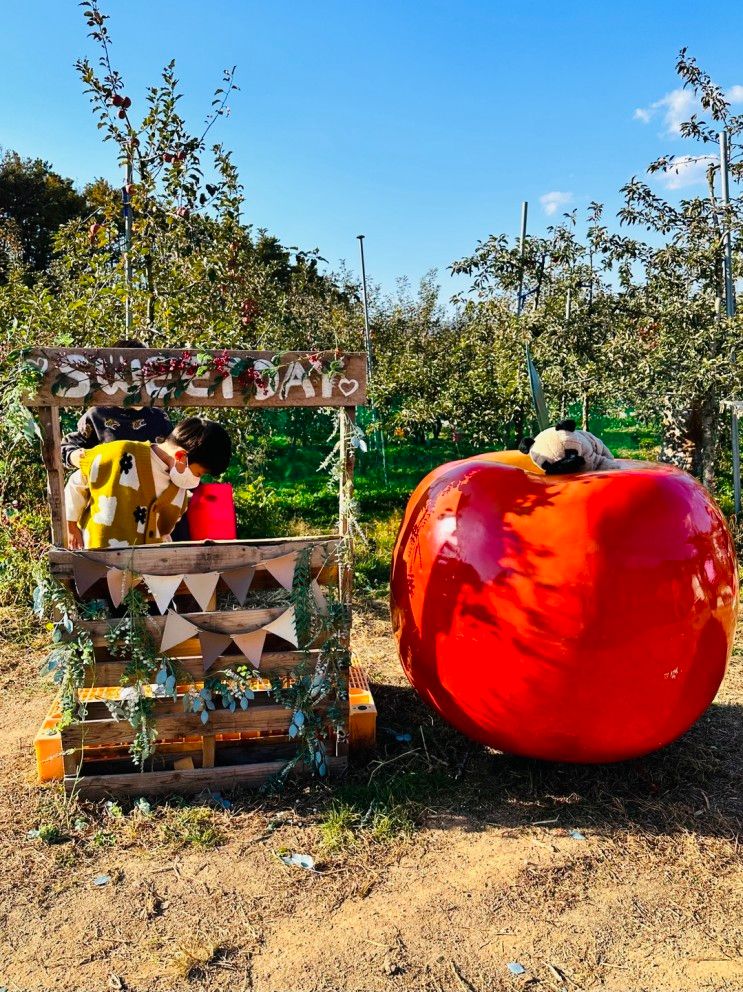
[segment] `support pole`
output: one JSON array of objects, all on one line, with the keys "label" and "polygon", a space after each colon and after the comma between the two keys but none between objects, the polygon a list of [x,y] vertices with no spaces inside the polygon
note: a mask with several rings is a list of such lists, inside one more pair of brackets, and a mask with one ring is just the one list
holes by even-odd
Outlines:
[{"label": "support pole", "polygon": [[721,189],[724,217],[723,235],[724,243],[724,271],[726,311],[728,317],[734,317],[736,309],[733,275],[732,256],[732,241],[730,225],[729,169],[728,133],[724,130],[719,133],[720,153]]},{"label": "support pole", "polygon": [[[364,315],[364,339],[367,362],[367,379],[370,387],[372,383],[373,360],[369,318],[364,243],[365,235],[356,236],[359,241],[362,278],[362,295]],[[381,451],[384,483],[388,484],[385,443],[383,432],[378,421],[373,397],[369,396],[369,404]]]},{"label": "support pole", "polygon": [[132,149],[128,148],[127,153],[125,177],[125,184],[122,190],[122,199],[125,233],[125,284],[126,288],[125,307],[125,318],[126,338],[131,337],[132,320],[132,261],[131,257],[132,241],[132,213],[130,191],[133,180],[133,172]]},{"label": "support pole", "polygon": [[522,204],[520,242],[520,275],[517,304],[517,315],[521,315],[524,304],[524,260],[528,211],[528,202],[523,200]]},{"label": "support pole", "polygon": [[61,460],[61,432],[59,407],[40,407],[35,413],[41,436],[41,454],[47,474],[47,489],[50,508],[52,537],[52,542],[54,546],[63,548],[67,546],[67,533],[64,492],[64,472]]}]

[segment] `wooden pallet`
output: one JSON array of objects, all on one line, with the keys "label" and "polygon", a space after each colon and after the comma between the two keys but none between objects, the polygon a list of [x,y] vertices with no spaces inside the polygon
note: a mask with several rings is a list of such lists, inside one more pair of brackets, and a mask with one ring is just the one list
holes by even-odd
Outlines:
[{"label": "wooden pallet", "polygon": [[[113,739],[122,737],[120,723],[114,733],[85,735],[78,732],[88,724],[80,724],[72,734],[55,730],[62,716],[57,700],[52,705],[35,739],[38,779],[43,782],[63,781],[68,792],[81,791],[89,796],[114,795],[120,790],[132,795],[142,794],[143,790],[157,794],[173,791],[191,791],[215,787],[202,784],[204,776],[180,773],[193,770],[181,764],[190,761],[194,771],[216,770],[218,775],[226,775],[222,768],[236,767],[235,784],[249,785],[277,774],[294,753],[295,746],[285,734],[260,728],[222,731],[213,735],[204,735],[202,725],[187,734],[171,734],[158,741],[156,754],[143,774],[133,773],[128,742]],[[365,671],[357,665],[352,665],[348,674],[349,692],[348,749],[364,749],[374,746],[376,734],[376,708]],[[93,726],[101,727],[109,713],[103,709],[102,695],[118,695],[117,689],[88,688],[81,691],[82,701],[88,705]],[[330,747],[338,751],[330,756],[329,764],[332,774],[345,769],[346,747],[345,742],[332,742]],[[67,775],[63,749],[69,749]]]},{"label": "wooden pallet", "polygon": [[[269,680],[254,683],[255,697],[247,710],[221,708],[218,700],[205,725],[198,713],[184,712],[182,696],[190,685],[200,688],[205,677],[220,669],[246,663],[242,655],[226,653],[205,672],[198,638],[189,639],[168,651],[182,673],[178,699],[156,698],[154,704],[158,742],[156,754],[143,771],[136,770],[127,751],[136,734],[128,722],[113,719],[105,701],[117,697],[126,659],[111,656],[106,636],[119,620],[78,621],[76,631],[86,631],[93,645],[95,664],[86,669],[81,700],[85,702],[86,718],[62,729],[60,736],[65,788],[91,798],[103,795],[156,794],[261,785],[279,773],[296,750],[288,735],[292,711],[271,701]],[[339,586],[339,569],[326,561],[338,551],[338,536],[320,535],[276,541],[234,541],[203,545],[189,543],[129,549],[85,552],[107,566],[125,566],[136,572],[181,573],[191,570],[218,571],[225,566],[251,564],[295,550],[311,549],[311,574],[323,586]],[[281,614],[286,606],[181,613],[200,627],[224,634],[263,626]],[[261,673],[291,679],[299,666],[314,666],[320,655],[321,637],[307,651],[290,649],[281,639],[268,634],[261,662]],[[57,548],[50,551],[50,567],[53,575],[74,593],[73,552]],[[337,741],[330,745],[328,768],[336,773],[346,767],[346,741]],[[157,641],[161,635],[165,618],[155,611],[145,622]],[[85,598],[96,598],[104,591],[92,586]],[[193,767],[181,767],[184,760],[190,760]]]}]

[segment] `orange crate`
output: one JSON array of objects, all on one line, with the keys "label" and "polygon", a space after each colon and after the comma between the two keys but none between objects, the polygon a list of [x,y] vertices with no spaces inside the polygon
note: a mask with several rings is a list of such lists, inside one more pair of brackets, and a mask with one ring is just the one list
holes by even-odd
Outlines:
[{"label": "orange crate", "polygon": [[374,747],[376,740],[376,727],[377,711],[364,668],[358,665],[350,665],[348,675],[350,711],[348,728],[349,734],[349,743],[352,748],[361,748]]}]

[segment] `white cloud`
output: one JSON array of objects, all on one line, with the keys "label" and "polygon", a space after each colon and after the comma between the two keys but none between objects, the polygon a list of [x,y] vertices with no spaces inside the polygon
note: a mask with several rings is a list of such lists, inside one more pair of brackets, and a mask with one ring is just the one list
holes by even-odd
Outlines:
[{"label": "white cloud", "polygon": [[573,194],[569,192],[551,191],[540,196],[540,202],[545,212],[549,216],[554,215],[558,209],[571,203],[573,199]]},{"label": "white cloud", "polygon": [[659,174],[663,185],[670,190],[677,190],[686,187],[705,183],[708,165],[717,160],[712,156],[678,156],[667,170]]},{"label": "white cloud", "polygon": [[[635,108],[633,118],[647,124],[661,113],[663,121],[663,134],[667,136],[679,136],[682,123],[690,118],[693,113],[703,114],[700,102],[690,89],[677,88],[645,108]],[[743,103],[743,85],[734,84],[725,94],[727,100],[732,104]]]}]

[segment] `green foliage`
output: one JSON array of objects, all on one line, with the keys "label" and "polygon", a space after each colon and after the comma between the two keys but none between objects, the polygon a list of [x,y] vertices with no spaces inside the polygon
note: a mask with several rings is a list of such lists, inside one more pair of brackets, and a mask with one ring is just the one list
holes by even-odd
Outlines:
[{"label": "green foliage", "polygon": [[[15,260],[18,264],[23,263],[36,272],[43,271],[51,262],[53,239],[59,227],[75,218],[82,217],[87,208],[85,197],[75,190],[72,179],[64,178],[53,170],[50,164],[39,159],[22,158],[17,152],[7,150],[0,160],[0,227],[5,226],[17,237],[20,257]],[[0,248],[0,281],[8,277],[8,256],[4,266],[2,260],[4,254]]]},{"label": "green foliage", "polygon": [[[295,670],[293,678],[288,682],[279,674],[271,675],[271,696],[293,713],[289,734],[297,746],[296,754],[286,765],[278,778],[283,782],[295,766],[302,763],[322,777],[328,774],[328,740],[331,729],[340,741],[346,734],[346,704],[348,699],[346,673],[350,663],[348,644],[350,621],[348,607],[328,593],[324,613],[315,601],[311,588],[310,551],[298,556],[291,596],[300,650],[309,650],[310,645],[321,635],[322,641],[318,659],[312,670],[308,662],[301,663]],[[342,548],[338,563],[341,568],[347,567],[345,548]]]},{"label": "green foliage", "polygon": [[0,509],[0,606],[10,606],[19,609],[27,608],[37,581],[38,563],[48,543],[49,525],[46,506],[33,509],[23,508],[20,498]]},{"label": "green foliage", "polygon": [[287,514],[274,489],[266,485],[264,476],[257,476],[235,490],[235,504],[239,538],[250,538],[279,536],[287,532]]},{"label": "green foliage", "polygon": [[357,542],[354,565],[357,579],[363,586],[371,587],[386,583],[389,578],[392,559],[392,553],[402,517],[401,511],[398,510],[365,524],[363,528],[364,540]]}]

